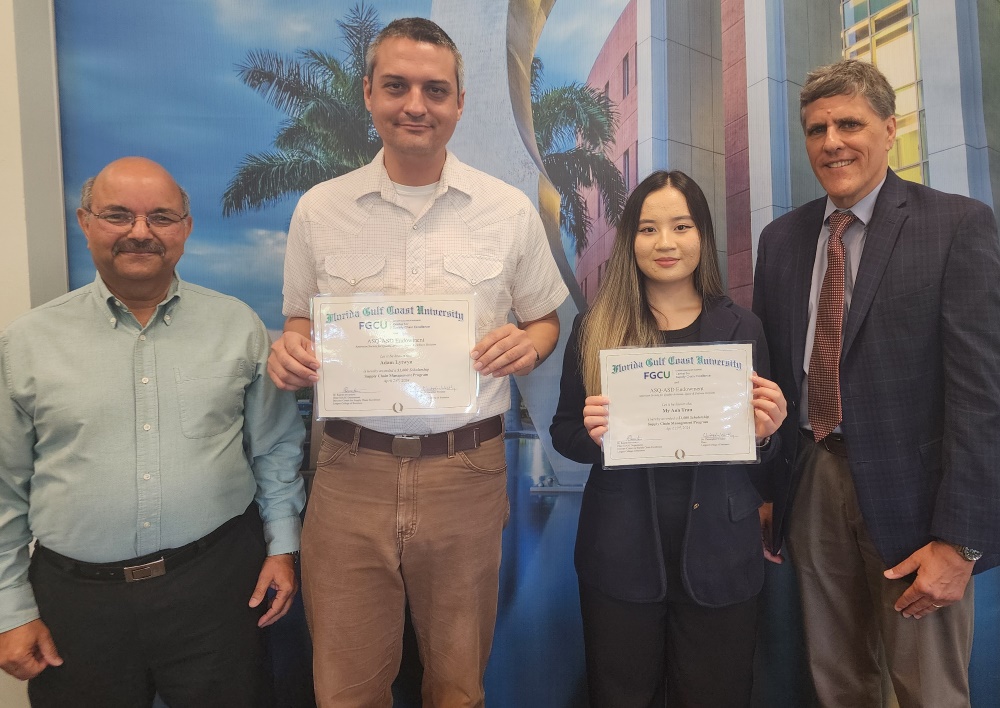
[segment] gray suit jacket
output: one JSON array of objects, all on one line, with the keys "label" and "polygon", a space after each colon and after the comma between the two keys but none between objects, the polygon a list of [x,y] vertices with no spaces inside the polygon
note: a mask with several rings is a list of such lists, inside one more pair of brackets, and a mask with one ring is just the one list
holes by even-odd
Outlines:
[{"label": "gray suit jacket", "polygon": [[[1000,563],[1000,246],[994,214],[982,203],[901,180],[890,169],[874,209],[844,331],[840,381],[849,464],[867,529],[888,567],[896,564],[929,541],[938,539],[979,549],[988,554],[974,566],[977,573]],[[786,396],[790,410],[782,429],[782,453],[774,464],[775,543],[779,545],[795,485],[799,414],[811,276],[826,200],[822,197],[768,224],[761,236],[754,285],[754,311],[762,321],[771,353],[772,375]]]}]

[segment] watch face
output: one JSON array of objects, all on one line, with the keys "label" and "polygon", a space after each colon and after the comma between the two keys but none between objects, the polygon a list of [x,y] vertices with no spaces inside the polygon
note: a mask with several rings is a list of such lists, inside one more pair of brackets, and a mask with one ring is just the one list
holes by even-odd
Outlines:
[{"label": "watch face", "polygon": [[968,561],[974,561],[979,560],[983,556],[983,552],[965,546],[961,546],[959,551],[963,558]]}]

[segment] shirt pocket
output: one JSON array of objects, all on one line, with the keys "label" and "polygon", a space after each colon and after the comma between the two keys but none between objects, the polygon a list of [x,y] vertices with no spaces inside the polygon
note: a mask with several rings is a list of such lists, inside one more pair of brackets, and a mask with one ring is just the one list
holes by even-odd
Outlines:
[{"label": "shirt pocket", "polygon": [[448,254],[443,257],[443,267],[446,274],[450,275],[455,292],[474,292],[479,332],[491,330],[497,317],[498,304],[503,292],[503,278],[500,277],[503,271],[503,261],[497,259],[463,255]]},{"label": "shirt pocket", "polygon": [[245,359],[201,364],[193,367],[173,367],[178,396],[178,405],[182,431],[185,437],[193,439],[206,438],[226,432],[243,417],[245,387],[249,383],[251,366]]},{"label": "shirt pocket", "polygon": [[326,256],[323,263],[324,287],[323,292],[334,295],[347,295],[355,293],[370,293],[381,292],[384,286],[385,256],[375,254],[361,254],[349,252],[343,252]]}]

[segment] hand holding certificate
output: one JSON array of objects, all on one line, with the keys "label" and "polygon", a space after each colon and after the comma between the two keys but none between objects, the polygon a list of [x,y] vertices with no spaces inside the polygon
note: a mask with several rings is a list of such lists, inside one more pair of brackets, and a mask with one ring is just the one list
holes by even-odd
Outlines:
[{"label": "hand holding certificate", "polygon": [[628,348],[600,351],[602,390],[610,401],[609,426],[603,437],[604,467],[620,467],[671,464],[757,462],[757,456],[751,372],[753,368],[752,345],[748,343],[726,343],[654,348]]},{"label": "hand holding certificate", "polygon": [[475,341],[474,295],[402,296],[375,295],[351,297],[316,296],[313,300],[313,328],[316,354],[321,363],[315,404],[317,417],[420,415],[462,413],[475,408],[478,394],[478,377],[469,355]]}]

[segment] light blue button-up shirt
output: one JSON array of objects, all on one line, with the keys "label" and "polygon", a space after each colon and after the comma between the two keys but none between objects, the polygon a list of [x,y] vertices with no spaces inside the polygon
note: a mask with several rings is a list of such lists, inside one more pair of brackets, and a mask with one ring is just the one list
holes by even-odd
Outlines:
[{"label": "light blue button-up shirt", "polygon": [[231,297],[177,280],[144,328],[98,277],[95,282],[29,312],[9,325],[0,338],[0,632],[21,625],[39,616],[27,577],[30,538],[61,554],[86,562],[116,562],[184,545],[198,539],[245,510],[253,499],[260,507],[269,554],[288,553],[299,549],[300,515],[306,497],[299,469],[304,430],[292,393],[277,390],[265,372],[270,340],[262,323],[247,305]]}]

